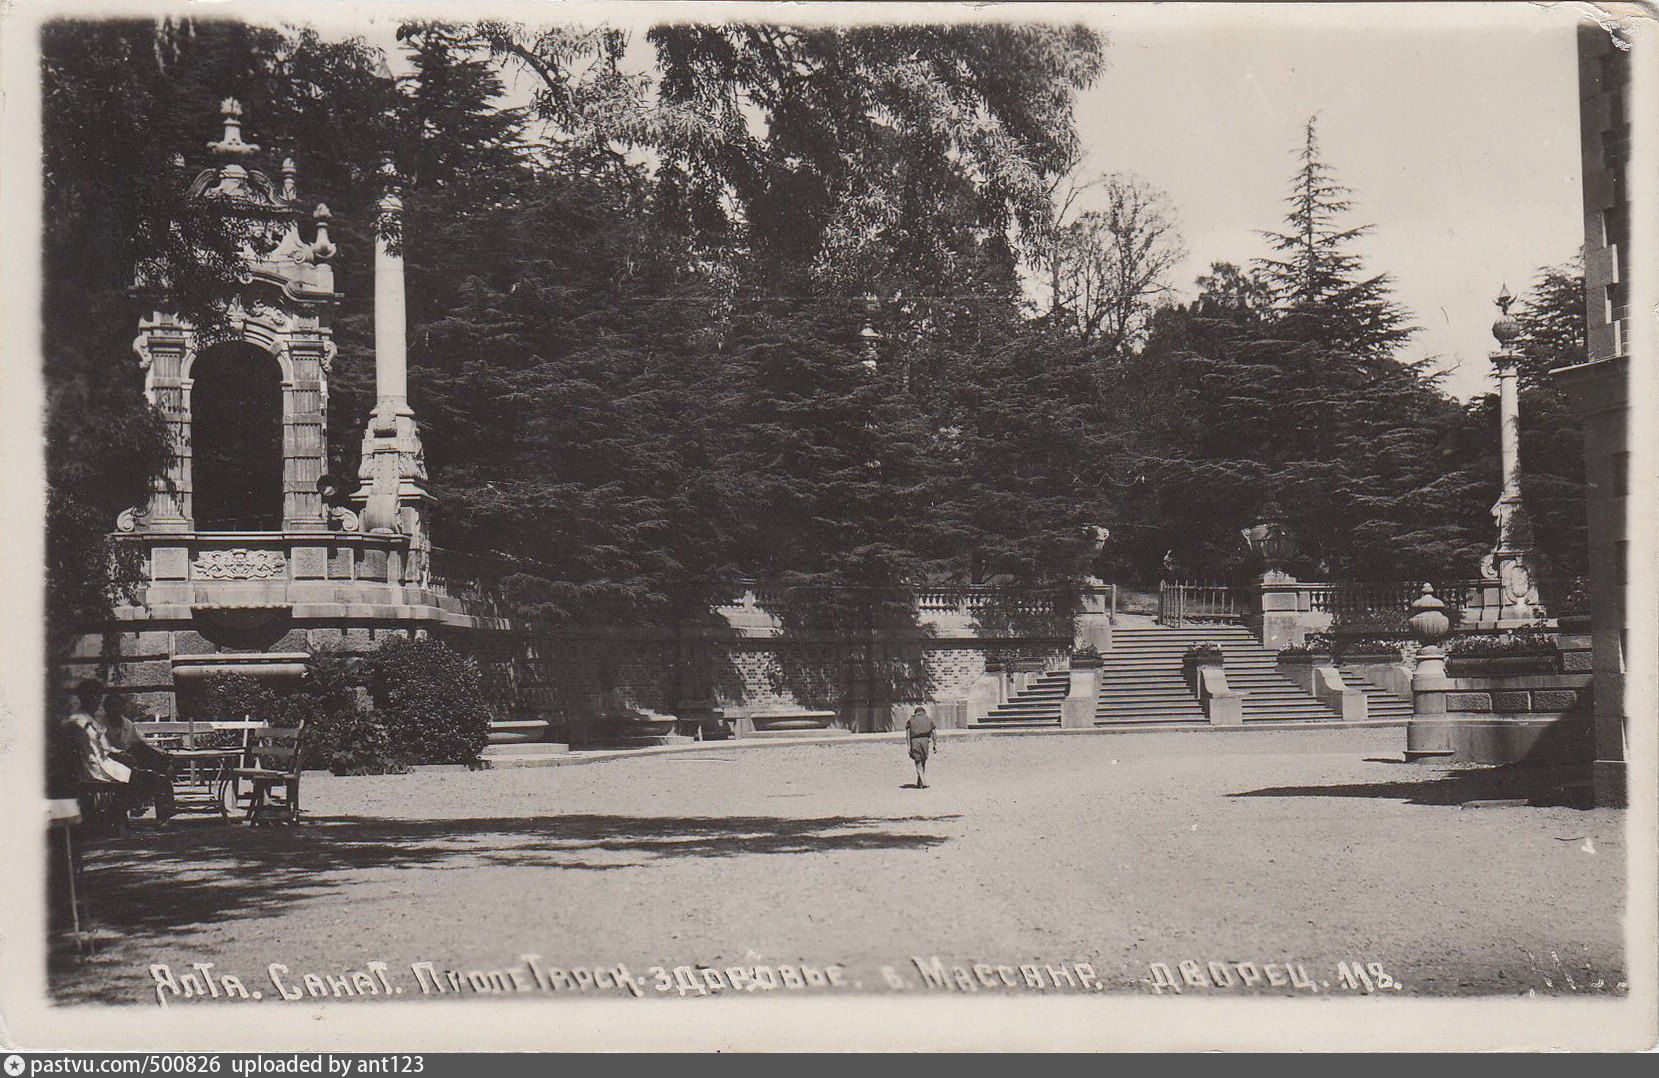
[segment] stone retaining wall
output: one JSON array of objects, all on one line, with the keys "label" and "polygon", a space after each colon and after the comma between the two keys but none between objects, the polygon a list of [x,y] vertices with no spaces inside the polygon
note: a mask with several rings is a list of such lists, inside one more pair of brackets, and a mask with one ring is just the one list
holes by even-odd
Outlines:
[{"label": "stone retaining wall", "polygon": [[346,621],[303,622],[274,615],[266,627],[216,632],[191,621],[144,623],[145,627],[83,637],[66,672],[69,682],[97,676],[159,718],[174,718],[189,709],[190,684],[210,674],[236,670],[279,680],[298,676],[306,656],[324,647],[364,655],[389,636],[428,632],[477,660],[487,701],[496,719],[541,718],[552,722],[560,739],[583,725],[600,693],[613,691],[629,706],[691,718],[720,709],[732,715],[777,708],[831,709],[838,713],[837,725],[860,730],[891,729],[891,708],[922,702],[962,705],[985,674],[987,653],[1015,651],[1051,657],[1064,653],[1070,641],[907,637],[875,642],[881,676],[873,691],[864,672],[866,640],[753,636],[732,632],[623,630],[545,631]]},{"label": "stone retaining wall", "polygon": [[[1556,637],[1558,652],[1551,671],[1515,674],[1482,672],[1477,661],[1462,656],[1460,663],[1474,671],[1416,687],[1418,715],[1436,715],[1442,706],[1455,761],[1471,763],[1559,763],[1586,762],[1592,759],[1593,675],[1589,672],[1590,634],[1586,632],[1561,632]],[[1495,656],[1486,666],[1501,671],[1509,657]]]}]

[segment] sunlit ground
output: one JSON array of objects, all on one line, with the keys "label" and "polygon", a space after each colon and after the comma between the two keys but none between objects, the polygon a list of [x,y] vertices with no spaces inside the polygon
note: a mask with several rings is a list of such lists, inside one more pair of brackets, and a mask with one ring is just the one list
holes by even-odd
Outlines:
[{"label": "sunlit ground", "polygon": [[[1622,992],[1621,920],[1625,849],[1622,812],[1561,807],[1463,807],[1467,801],[1524,798],[1548,803],[1572,774],[1402,765],[1400,730],[983,737],[948,741],[930,771],[931,789],[915,790],[903,745],[890,741],[754,749],[720,744],[693,752],[552,768],[347,779],[307,775],[305,825],[280,829],[189,822],[168,835],[141,831],[91,850],[85,882],[96,919],[96,953],[83,961],[60,939],[52,967],[58,999],[155,1003],[154,963],[183,974],[202,961],[277,1004],[282,991],[380,962],[405,999],[436,991],[411,967],[503,974],[485,989],[506,985],[526,954],[570,983],[529,983],[549,995],[622,993],[621,987],[578,985],[571,970],[626,965],[640,995],[659,994],[652,968],[839,970],[840,991],[959,991],[928,986],[912,959],[965,969],[979,991],[1030,992],[1022,965],[1091,969],[1104,992],[1153,993],[1166,966],[1188,995],[1391,991],[1409,995]],[[1351,975],[1357,965],[1384,974],[1367,985]],[[282,987],[270,980],[271,963],[288,967]],[[1271,984],[1268,966],[1302,984]],[[711,993],[726,993],[724,974],[707,978]]]}]

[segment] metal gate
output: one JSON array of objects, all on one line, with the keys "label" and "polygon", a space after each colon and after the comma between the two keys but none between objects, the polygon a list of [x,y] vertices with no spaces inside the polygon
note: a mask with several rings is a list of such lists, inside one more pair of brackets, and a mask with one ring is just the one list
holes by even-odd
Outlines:
[{"label": "metal gate", "polygon": [[1237,591],[1232,586],[1187,582],[1166,582],[1160,584],[1159,602],[1157,620],[1160,625],[1175,627],[1187,624],[1206,624],[1242,622],[1248,612]]}]

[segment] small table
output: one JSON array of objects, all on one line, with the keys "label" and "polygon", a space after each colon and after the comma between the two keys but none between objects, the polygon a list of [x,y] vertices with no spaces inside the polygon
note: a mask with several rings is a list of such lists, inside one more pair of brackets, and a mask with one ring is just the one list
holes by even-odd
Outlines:
[{"label": "small table", "polygon": [[186,748],[169,750],[168,755],[177,764],[173,779],[175,805],[182,811],[215,812],[223,818],[228,818],[228,810],[225,805],[225,789],[230,780],[232,771],[239,763],[243,754],[242,747]]}]

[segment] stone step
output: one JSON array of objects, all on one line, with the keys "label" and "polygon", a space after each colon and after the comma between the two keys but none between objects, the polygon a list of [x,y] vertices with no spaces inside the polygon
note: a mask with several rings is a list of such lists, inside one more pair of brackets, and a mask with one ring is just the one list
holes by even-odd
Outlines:
[{"label": "stone step", "polygon": [[1093,725],[1100,727],[1123,726],[1151,726],[1167,724],[1207,724],[1207,719],[1200,714],[1195,716],[1185,715],[1153,715],[1107,719],[1097,718]]},{"label": "stone step", "polygon": [[1036,728],[1055,727],[1061,725],[1061,720],[1057,717],[1051,721],[1025,720],[1004,720],[986,719],[970,724],[969,729],[1006,728]]},{"label": "stone step", "polygon": [[518,753],[495,756],[485,755],[481,760],[487,770],[556,766],[573,755],[565,746],[545,742],[541,747],[545,750],[553,750],[533,753]]},{"label": "stone step", "polygon": [[1097,709],[1113,707],[1174,707],[1197,706],[1197,698],[1191,693],[1183,694],[1167,694],[1156,696],[1122,695],[1103,696],[1098,699],[1096,705]]},{"label": "stone step", "polygon": [[558,754],[568,752],[569,748],[567,744],[544,742],[511,742],[486,745],[479,758],[486,760],[512,756],[537,755],[547,753]]},{"label": "stone step", "polygon": [[1030,714],[1001,715],[991,714],[977,721],[994,724],[1005,724],[1036,723],[1040,724],[1057,723],[1061,721],[1061,716],[1057,713],[1052,715]]},{"label": "stone step", "polygon": [[1130,692],[1160,694],[1184,694],[1190,691],[1183,682],[1175,679],[1170,679],[1166,681],[1156,681],[1140,683],[1115,683],[1104,685],[1103,688],[1123,692]]}]

